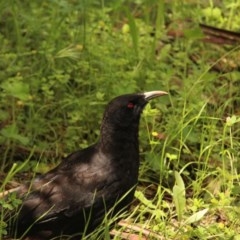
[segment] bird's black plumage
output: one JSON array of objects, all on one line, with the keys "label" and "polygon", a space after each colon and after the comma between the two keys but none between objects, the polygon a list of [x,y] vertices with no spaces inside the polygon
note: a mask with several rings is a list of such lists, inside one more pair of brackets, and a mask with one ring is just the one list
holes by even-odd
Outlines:
[{"label": "bird's black plumage", "polygon": [[31,239],[50,239],[62,235],[67,235],[72,236],[76,234],[79,236],[85,231],[88,233],[94,230],[102,221],[106,213],[115,206],[111,213],[114,215],[127,208],[133,199],[134,193],[138,178],[139,158],[138,129],[140,116],[144,107],[150,99],[167,94],[161,91],[153,91],[139,94],[128,94],[117,97],[110,102],[106,108],[102,122],[99,141],[95,144],[87,148],[71,154],[65,159],[55,168],[43,175],[34,179],[30,185],[22,185],[18,191],[18,195],[24,200],[13,220],[8,222],[10,234],[18,237],[23,236],[27,236]]}]

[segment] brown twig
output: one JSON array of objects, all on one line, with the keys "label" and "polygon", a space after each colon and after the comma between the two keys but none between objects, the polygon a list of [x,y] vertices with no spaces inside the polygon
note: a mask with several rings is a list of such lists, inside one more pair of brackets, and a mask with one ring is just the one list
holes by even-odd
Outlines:
[{"label": "brown twig", "polygon": [[124,227],[129,230],[134,231],[142,234],[135,234],[127,232],[120,232],[114,229],[111,232],[112,235],[116,235],[121,237],[121,239],[127,239],[136,240],[140,239],[142,240],[146,240],[150,238],[152,239],[152,238],[160,240],[164,239],[164,237],[150,230],[146,229],[143,228],[143,226],[135,224],[133,224],[123,220],[122,220],[117,224],[120,226]]},{"label": "brown twig", "polygon": [[10,189],[3,192],[0,192],[0,198],[4,198],[6,196],[10,193],[15,192],[19,190],[19,187],[15,187],[17,188]]},{"label": "brown twig", "polygon": [[226,30],[227,29],[222,29],[215,27],[203,24],[200,23],[199,25],[203,32],[205,36],[204,40],[208,42],[212,42],[218,44],[229,44],[233,45],[239,43],[240,41],[240,33],[232,31]]}]

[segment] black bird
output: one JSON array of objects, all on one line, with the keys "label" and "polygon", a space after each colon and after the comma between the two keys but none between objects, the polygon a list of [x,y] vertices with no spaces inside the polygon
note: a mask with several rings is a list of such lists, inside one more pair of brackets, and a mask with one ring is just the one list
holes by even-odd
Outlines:
[{"label": "black bird", "polygon": [[113,216],[126,209],[133,200],[134,194],[138,179],[139,163],[139,149],[138,132],[140,116],[142,111],[149,100],[167,94],[166,92],[160,91],[153,91],[143,93],[122,95],[113,99],[106,108],[102,121],[99,141],[95,144],[85,149],[72,153],[55,168],[33,180],[31,184],[21,186],[18,190],[18,195],[23,201],[17,213],[8,222],[8,227],[10,235],[21,238],[48,240],[52,238],[67,235],[72,239],[77,235],[79,240],[84,234],[92,232],[103,220],[107,212],[111,210]]}]

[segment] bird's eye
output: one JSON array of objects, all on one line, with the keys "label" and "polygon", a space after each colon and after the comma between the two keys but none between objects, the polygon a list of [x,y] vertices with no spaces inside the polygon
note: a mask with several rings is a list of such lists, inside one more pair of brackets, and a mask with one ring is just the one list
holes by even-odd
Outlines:
[{"label": "bird's eye", "polygon": [[135,108],[134,107],[135,105],[133,104],[135,103],[129,102],[127,106],[129,109]]}]

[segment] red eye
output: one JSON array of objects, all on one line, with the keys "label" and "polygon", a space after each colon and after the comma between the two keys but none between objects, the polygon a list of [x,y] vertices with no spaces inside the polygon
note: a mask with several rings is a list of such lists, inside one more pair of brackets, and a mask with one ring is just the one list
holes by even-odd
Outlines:
[{"label": "red eye", "polygon": [[134,108],[134,104],[131,102],[129,102],[127,106],[130,110],[131,109]]}]

